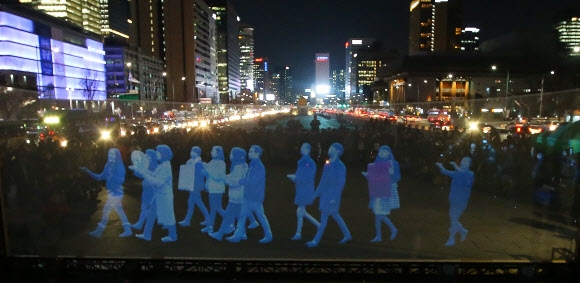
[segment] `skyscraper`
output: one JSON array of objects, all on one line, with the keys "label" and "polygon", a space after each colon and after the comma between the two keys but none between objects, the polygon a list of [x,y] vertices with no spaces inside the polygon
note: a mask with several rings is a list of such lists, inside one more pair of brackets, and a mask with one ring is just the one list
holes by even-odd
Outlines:
[{"label": "skyscraper", "polygon": [[194,24],[195,56],[196,97],[195,102],[199,102],[199,98],[211,98],[213,102],[220,103],[220,98],[218,88],[217,53],[216,39],[217,33],[216,29],[215,16],[211,10],[203,0],[194,0],[194,11],[195,15]]},{"label": "skyscraper", "polygon": [[463,29],[462,30],[460,49],[463,51],[474,53],[479,51],[479,46],[480,42],[479,33],[480,29],[473,27],[467,27]]},{"label": "skyscraper", "polygon": [[129,27],[131,19],[130,4],[128,0],[100,0],[100,15],[101,31],[104,36],[110,35],[117,36],[128,39],[130,32]]},{"label": "skyscraper", "polygon": [[462,17],[462,8],[460,0],[412,0],[410,6],[409,43],[409,55],[426,52],[450,52],[456,50],[460,50],[460,44]]},{"label": "skyscraper", "polygon": [[332,84],[331,93],[336,95],[338,98],[342,99],[344,98],[345,86],[345,79],[346,75],[344,69],[338,69],[332,71]]},{"label": "skyscraper", "polygon": [[330,70],[329,53],[315,53],[315,82],[314,89],[317,97],[323,98],[330,93]]},{"label": "skyscraper", "polygon": [[101,17],[99,0],[82,0],[72,1],[50,0],[20,0],[21,3],[29,5],[36,9],[46,13],[57,18],[61,18],[72,23],[82,27],[86,30],[94,33],[101,34]]},{"label": "skyscraper", "polygon": [[240,44],[240,65],[241,89],[247,89],[253,92],[254,88],[254,70],[253,66],[254,62],[254,47],[253,28],[248,25],[241,25],[240,28],[239,40]]},{"label": "skyscraper", "polygon": [[293,91],[293,80],[292,71],[290,67],[288,66],[284,66],[280,71],[280,86],[279,90],[280,100],[287,102],[292,103],[294,102],[295,98],[292,93]]},{"label": "skyscraper", "polygon": [[357,80],[358,68],[358,52],[364,49],[369,48],[377,41],[373,38],[353,38],[345,43],[346,54],[345,85],[345,95],[339,98],[343,100],[349,100],[351,96],[356,95],[359,90],[357,89],[358,84]]},{"label": "skyscraper", "polygon": [[559,42],[564,46],[566,52],[569,56],[580,57],[580,9],[576,8],[577,9],[571,8],[560,12],[555,16],[554,21],[554,28],[557,33]]},{"label": "skyscraper", "polygon": [[165,60],[162,44],[164,40],[163,33],[163,3],[159,0],[153,0],[149,1],[130,1],[131,20],[130,23],[130,36],[129,40],[132,46],[139,49],[142,54],[158,59]]},{"label": "skyscraper", "polygon": [[239,24],[240,19],[230,0],[207,0],[208,4],[216,15],[217,35],[218,65],[218,80],[220,96],[220,101],[227,103],[232,98],[236,97],[241,92],[240,73],[240,63]]},{"label": "skyscraper", "polygon": [[255,58],[253,67],[254,69],[253,73],[255,81],[254,86],[255,86],[254,91],[259,95],[264,95],[270,92],[270,75],[268,63],[268,58],[264,58],[260,57],[261,58]]}]

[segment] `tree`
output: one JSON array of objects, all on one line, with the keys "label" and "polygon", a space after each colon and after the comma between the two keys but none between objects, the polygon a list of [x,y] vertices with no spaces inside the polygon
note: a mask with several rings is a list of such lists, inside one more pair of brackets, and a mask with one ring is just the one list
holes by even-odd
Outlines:
[{"label": "tree", "polygon": [[84,76],[81,80],[81,90],[86,100],[93,101],[94,97],[98,90],[98,86],[97,73],[94,71],[87,69],[85,69]]},{"label": "tree", "polygon": [[36,102],[37,97],[38,93],[34,91],[29,91],[4,87],[4,89],[0,91],[0,113],[4,120],[9,120],[16,117],[26,106]]}]

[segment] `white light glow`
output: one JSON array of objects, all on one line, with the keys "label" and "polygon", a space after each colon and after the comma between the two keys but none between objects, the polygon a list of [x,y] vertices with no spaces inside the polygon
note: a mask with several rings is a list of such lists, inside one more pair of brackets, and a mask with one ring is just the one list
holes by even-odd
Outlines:
[{"label": "white light glow", "polygon": [[354,39],[351,41],[352,45],[362,45],[362,40],[358,39]]}]

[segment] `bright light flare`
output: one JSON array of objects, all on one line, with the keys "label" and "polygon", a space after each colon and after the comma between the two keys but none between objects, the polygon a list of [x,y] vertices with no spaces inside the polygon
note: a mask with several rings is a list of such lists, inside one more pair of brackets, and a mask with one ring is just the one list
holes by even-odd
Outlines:
[{"label": "bright light flare", "polygon": [[110,140],[111,138],[111,132],[106,130],[102,130],[100,131],[101,133],[101,139],[104,140]]},{"label": "bright light flare", "polygon": [[478,129],[478,124],[475,122],[471,122],[469,125],[469,130],[474,131]]}]

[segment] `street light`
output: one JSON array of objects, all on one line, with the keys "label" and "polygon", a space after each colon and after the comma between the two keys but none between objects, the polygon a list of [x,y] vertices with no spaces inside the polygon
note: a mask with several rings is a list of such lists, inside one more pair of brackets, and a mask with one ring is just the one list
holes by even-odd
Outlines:
[{"label": "street light", "polygon": [[[540,102],[539,117],[542,117],[543,103],[544,84],[544,82],[545,78],[544,73],[542,73],[541,80],[541,91]],[[555,74],[555,71],[550,71],[550,74],[553,75]]]},{"label": "street light", "polygon": [[68,93],[69,101],[69,106],[71,110],[73,108],[72,101],[71,91],[75,89],[72,89],[74,88],[68,87],[66,89]]}]

